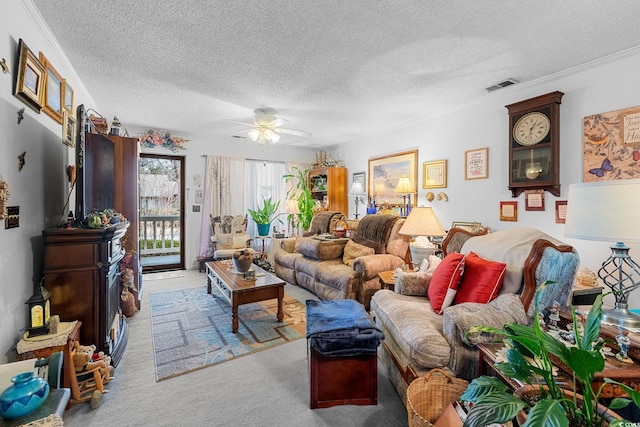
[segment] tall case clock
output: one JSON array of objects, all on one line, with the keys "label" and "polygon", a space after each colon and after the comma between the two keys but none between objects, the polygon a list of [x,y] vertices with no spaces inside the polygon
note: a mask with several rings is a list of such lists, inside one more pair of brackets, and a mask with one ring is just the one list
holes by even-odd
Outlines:
[{"label": "tall case clock", "polygon": [[509,188],[515,198],[526,190],[542,189],[556,196],[560,196],[559,166],[560,106],[563,92],[557,91],[512,104],[506,106],[509,117]]}]

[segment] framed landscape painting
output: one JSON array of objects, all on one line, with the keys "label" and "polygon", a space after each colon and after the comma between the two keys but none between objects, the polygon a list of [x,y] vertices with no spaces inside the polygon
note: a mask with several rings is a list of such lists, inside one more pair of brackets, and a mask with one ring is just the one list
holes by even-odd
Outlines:
[{"label": "framed landscape painting", "polygon": [[63,103],[64,89],[63,79],[47,59],[44,54],[40,51],[40,60],[45,68],[45,87],[43,111],[57,122],[57,123],[62,124]]},{"label": "framed landscape painting", "polygon": [[[404,197],[402,193],[395,193],[395,190],[401,177],[408,177],[415,194],[417,190],[418,175],[417,170],[418,150],[412,150],[369,159],[368,166],[369,183],[368,188],[368,194],[369,198],[375,197],[377,204],[387,203],[391,205],[402,205]],[[412,198],[412,204],[415,205],[415,198]]]}]

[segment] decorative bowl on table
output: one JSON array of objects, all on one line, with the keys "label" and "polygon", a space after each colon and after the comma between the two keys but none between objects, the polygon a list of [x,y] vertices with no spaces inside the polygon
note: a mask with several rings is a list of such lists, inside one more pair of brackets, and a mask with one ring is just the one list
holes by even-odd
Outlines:
[{"label": "decorative bowl on table", "polygon": [[235,268],[238,273],[243,273],[249,270],[251,267],[253,259],[253,255],[252,251],[246,250],[242,251],[237,251],[232,255],[233,263]]}]

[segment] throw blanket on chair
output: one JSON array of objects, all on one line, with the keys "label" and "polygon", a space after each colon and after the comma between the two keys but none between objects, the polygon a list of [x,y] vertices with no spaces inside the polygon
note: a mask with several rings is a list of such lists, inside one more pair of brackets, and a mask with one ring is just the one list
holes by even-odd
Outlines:
[{"label": "throw blanket on chair", "polygon": [[384,333],[374,324],[362,305],[356,301],[350,300],[334,300],[326,301],[306,300],[307,335],[311,348],[326,356],[350,356],[360,354],[376,354],[380,340],[384,339]]},{"label": "throw blanket on chair", "polygon": [[310,227],[305,236],[316,234],[321,234],[331,232],[329,229],[331,220],[334,215],[342,215],[342,213],[333,211],[323,211],[315,214],[312,220]]},{"label": "throw blanket on chair", "polygon": [[[384,246],[388,240],[393,226],[399,217],[391,215],[366,215],[359,223],[357,234],[357,239],[366,239],[373,242],[383,243],[380,253],[385,253],[386,248]],[[379,253],[377,249],[375,253]]]}]

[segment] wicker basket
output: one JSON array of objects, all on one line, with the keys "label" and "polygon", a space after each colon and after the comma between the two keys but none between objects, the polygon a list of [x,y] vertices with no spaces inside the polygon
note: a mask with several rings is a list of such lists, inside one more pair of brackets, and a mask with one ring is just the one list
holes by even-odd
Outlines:
[{"label": "wicker basket", "polygon": [[416,379],[409,385],[407,392],[407,403],[408,423],[409,427],[432,427],[434,422],[440,417],[448,405],[459,398],[468,386],[468,382],[462,379],[456,378],[450,373],[440,369],[433,369],[424,376]]}]

